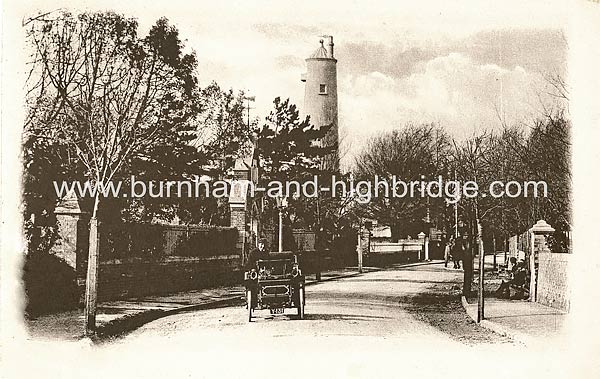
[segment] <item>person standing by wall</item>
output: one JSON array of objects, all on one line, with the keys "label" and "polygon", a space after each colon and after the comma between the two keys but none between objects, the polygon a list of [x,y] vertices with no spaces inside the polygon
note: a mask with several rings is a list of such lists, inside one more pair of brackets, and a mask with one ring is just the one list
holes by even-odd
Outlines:
[{"label": "person standing by wall", "polygon": [[445,260],[444,266],[447,267],[450,259],[451,259],[451,250],[454,243],[454,237],[453,239],[452,235],[448,241],[446,241],[444,251],[444,262]]},{"label": "person standing by wall", "polygon": [[461,265],[460,261],[463,260],[463,264],[464,266],[464,259],[463,259],[465,246],[464,241],[462,236],[459,236],[455,241],[454,239],[453,245],[451,251],[453,263],[455,269],[460,269]]}]

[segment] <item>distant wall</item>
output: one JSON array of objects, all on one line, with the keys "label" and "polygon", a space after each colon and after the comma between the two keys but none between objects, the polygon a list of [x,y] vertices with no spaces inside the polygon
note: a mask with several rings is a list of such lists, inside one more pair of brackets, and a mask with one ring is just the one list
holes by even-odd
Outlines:
[{"label": "distant wall", "polygon": [[539,257],[537,295],[537,301],[542,304],[567,311],[569,308],[569,292],[567,275],[569,262],[571,254],[565,253],[539,252]]},{"label": "distant wall", "polygon": [[420,256],[423,258],[423,253],[424,241],[411,239],[412,240],[400,240],[396,243],[386,242],[370,241],[368,253],[364,258],[366,265],[378,265],[392,263],[406,263],[418,261]]},{"label": "distant wall", "polygon": [[419,240],[401,240],[395,243],[389,242],[379,242],[371,241],[369,254],[396,254],[410,252],[418,252],[422,251],[423,247],[423,241]]}]

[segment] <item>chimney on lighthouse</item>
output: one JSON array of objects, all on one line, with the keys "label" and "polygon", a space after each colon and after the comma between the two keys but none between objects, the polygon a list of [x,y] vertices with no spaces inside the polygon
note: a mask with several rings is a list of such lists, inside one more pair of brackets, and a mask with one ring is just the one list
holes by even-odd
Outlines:
[{"label": "chimney on lighthouse", "polygon": [[334,47],[333,36],[327,35],[323,35],[322,38],[324,38],[327,43],[327,48],[326,46],[327,52],[327,57],[333,59],[334,57]]}]

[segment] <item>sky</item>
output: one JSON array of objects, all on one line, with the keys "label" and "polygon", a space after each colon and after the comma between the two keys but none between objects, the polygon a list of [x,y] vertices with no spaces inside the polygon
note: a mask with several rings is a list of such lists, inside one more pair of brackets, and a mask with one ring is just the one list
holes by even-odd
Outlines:
[{"label": "sky", "polygon": [[[565,75],[568,46],[565,34],[568,12],[565,3],[544,1],[508,2],[469,1],[393,2],[341,1],[317,2],[217,2],[172,0],[150,5],[140,1],[126,2],[111,1],[78,3],[77,9],[113,10],[138,19],[140,33],[145,33],[159,17],[165,16],[177,27],[188,48],[195,51],[199,60],[198,71],[201,86],[215,81],[223,88],[246,91],[257,98],[250,115],[263,119],[271,109],[274,97],[288,98],[302,109],[304,88],[299,76],[305,71],[305,60],[319,45],[319,35],[334,35],[338,74],[339,127],[342,140],[343,166],[348,166],[370,136],[411,123],[439,123],[455,138],[465,138],[477,130],[500,128],[501,122],[526,124],[539,115],[542,101],[547,103],[545,75],[558,73]],[[40,2],[40,9],[48,8]]]}]

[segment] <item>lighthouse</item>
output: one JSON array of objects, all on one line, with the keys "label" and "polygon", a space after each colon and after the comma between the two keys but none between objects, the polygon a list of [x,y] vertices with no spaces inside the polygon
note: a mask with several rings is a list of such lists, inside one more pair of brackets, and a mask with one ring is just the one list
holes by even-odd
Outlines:
[{"label": "lighthouse", "polygon": [[306,59],[307,72],[301,76],[301,80],[305,82],[304,113],[310,116],[310,122],[317,127],[332,125],[327,134],[319,143],[323,146],[330,146],[335,147],[334,151],[323,159],[323,169],[338,171],[339,167],[338,138],[338,111],[337,88],[337,61],[334,57],[334,45],[332,36],[321,36],[320,45],[314,53]]}]

